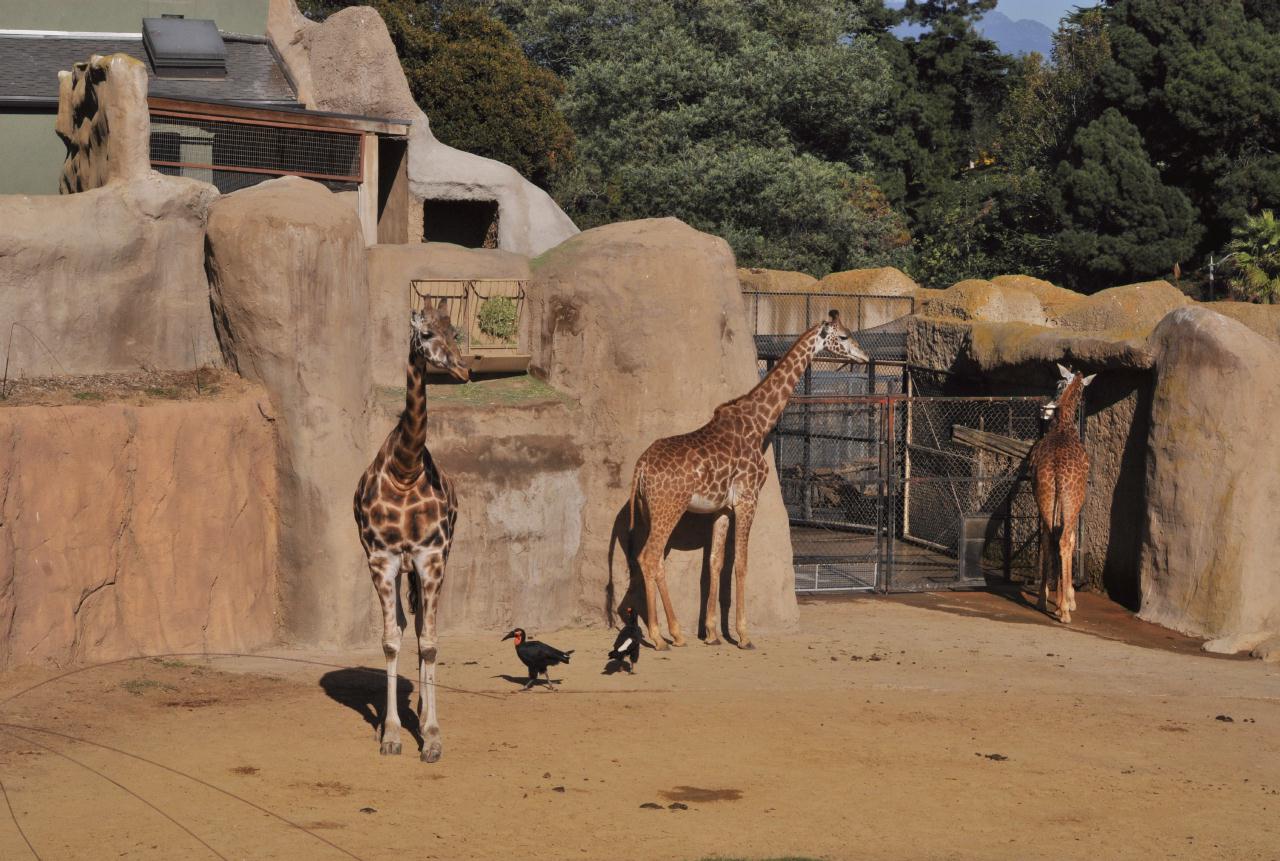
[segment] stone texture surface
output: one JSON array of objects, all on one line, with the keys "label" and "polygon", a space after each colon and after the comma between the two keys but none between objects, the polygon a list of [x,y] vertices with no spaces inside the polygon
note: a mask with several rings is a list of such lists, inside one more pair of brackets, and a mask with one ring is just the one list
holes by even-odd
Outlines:
[{"label": "stone texture surface", "polygon": [[[733,257],[727,244],[671,218],[615,224],[587,231],[534,260],[529,303],[534,373],[579,402],[584,517],[580,551],[566,575],[574,584],[578,620],[599,621],[611,581],[614,600],[621,600],[631,582],[626,559],[625,510],[635,458],[655,439],[695,429],[709,419],[715,406],[748,390],[757,380],[754,347],[743,311]],[[753,629],[792,626],[797,618],[788,521],[775,475],[764,487],[749,550],[748,617]],[[711,519],[687,515],[673,540],[667,564],[673,597],[686,630],[696,626]]]},{"label": "stone texture surface", "polygon": [[311,108],[412,121],[408,171],[411,196],[419,209],[423,200],[495,200],[499,206],[498,248],[531,256],[549,249],[578,231],[571,221],[547,194],[507,165],[450,147],[435,139],[426,116],[414,102],[384,22],[371,7],[351,7],[335,13],[320,24],[305,20],[298,12],[292,0],[271,0],[267,32],[281,52],[291,73],[299,81],[300,95]]},{"label": "stone texture surface", "polygon": [[11,377],[132,371],[144,367],[166,370],[187,369],[221,361],[209,308],[209,292],[204,266],[204,232],[207,208],[218,192],[205,183],[151,173],[141,178],[72,195],[0,196],[0,321],[4,321],[5,350],[11,323],[17,323],[8,357]]},{"label": "stone texture surface", "polygon": [[1158,375],[1152,402],[1147,464],[1147,517],[1141,564],[1142,618],[1212,641],[1205,648],[1228,652],[1255,649],[1270,653],[1268,642],[1280,636],[1280,529],[1280,449],[1270,443],[1269,432],[1280,412],[1280,348],[1239,323],[1203,307],[1177,309],[1163,320],[1152,337]]},{"label": "stone texture surface", "polygon": [[[459,499],[459,511],[438,622],[443,634],[459,631],[506,631],[519,625],[534,633],[584,622],[584,615],[578,604],[580,586],[574,575],[576,561],[583,552],[583,523],[587,507],[583,463],[586,452],[579,437],[585,423],[579,407],[555,394],[508,405],[472,405],[442,402],[436,393],[445,386],[428,385],[428,446],[437,463],[454,480]],[[392,427],[404,405],[402,390],[381,395],[371,434],[370,458]],[[598,622],[602,614],[598,611],[585,621]]]},{"label": "stone texture surface", "polygon": [[921,287],[902,271],[892,267],[879,267],[831,273],[820,280],[818,290],[825,292],[860,295],[914,296]]},{"label": "stone texture surface", "polygon": [[[494,278],[528,279],[530,271],[528,257],[493,249],[470,249],[446,243],[420,244],[380,245],[369,247],[367,258],[370,304],[370,330],[374,383],[381,386],[404,386],[407,355],[407,336],[410,307],[410,281],[414,279],[461,279]],[[520,335],[520,347],[528,349],[527,313],[525,330]]]},{"label": "stone texture surface", "polygon": [[100,661],[135,655],[190,651],[241,651],[263,646],[274,639],[278,528],[274,433],[258,408],[267,398],[258,387],[240,386],[241,390],[199,402],[160,402],[144,406],[119,403],[68,407],[0,407],[0,538],[0,668],[18,664]]},{"label": "stone texture surface", "polygon": [[819,280],[806,273],[772,269],[754,268],[741,268],[737,270],[739,282],[743,291],[779,292],[802,292],[815,290]]},{"label": "stone texture surface", "polygon": [[221,345],[228,365],[267,389],[279,442],[281,545],[281,608],[286,638],[317,645],[364,642],[372,621],[373,595],[352,518],[351,503],[355,483],[368,462],[372,380],[369,345],[369,311],[364,242],[356,213],[319,184],[287,176],[224,196],[211,207],[208,221],[209,271]]},{"label": "stone texture surface", "polygon": [[148,84],[146,67],[142,62],[124,53],[104,56],[95,55],[59,73],[59,100],[55,128],[68,150],[59,182],[59,190],[65,194],[85,191],[115,182],[125,182],[146,176],[150,171],[150,122],[147,101]]}]

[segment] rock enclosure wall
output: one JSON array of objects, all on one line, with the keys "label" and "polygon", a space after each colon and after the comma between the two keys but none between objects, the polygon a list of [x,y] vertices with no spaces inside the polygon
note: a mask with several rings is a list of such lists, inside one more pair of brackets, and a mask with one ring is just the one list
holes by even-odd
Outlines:
[{"label": "rock enclosure wall", "polygon": [[[139,178],[72,195],[0,196],[0,315],[11,377],[134,371],[141,367],[163,370],[192,369],[221,361],[209,306],[209,292],[204,266],[204,231],[207,208],[218,192],[205,183],[151,173]],[[16,322],[9,346],[9,323]]]},{"label": "rock enclosure wall", "polygon": [[278,532],[274,434],[258,408],[266,396],[260,389],[246,386],[244,391],[205,401],[60,407],[0,407],[0,538],[0,668],[20,664],[110,660],[133,655],[191,651],[243,651],[267,645],[274,638]]},{"label": "rock enclosure wall", "polygon": [[285,638],[316,644],[363,642],[372,619],[373,597],[352,517],[352,498],[357,480],[367,464],[372,384],[369,344],[369,311],[364,242],[356,213],[318,183],[287,176],[227,195],[211,207],[208,226],[209,268],[215,317],[226,362],[243,376],[267,388],[279,443],[282,586],[281,607]]}]

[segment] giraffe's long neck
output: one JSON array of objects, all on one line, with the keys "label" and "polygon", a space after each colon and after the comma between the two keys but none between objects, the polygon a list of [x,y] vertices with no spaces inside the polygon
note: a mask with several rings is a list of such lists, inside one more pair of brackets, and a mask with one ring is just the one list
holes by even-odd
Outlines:
[{"label": "giraffe's long neck", "polygon": [[762,439],[771,432],[779,420],[796,386],[814,357],[822,325],[818,324],[803,334],[765,377],[743,398],[762,407],[754,412],[754,428]]},{"label": "giraffe's long neck", "polygon": [[423,469],[422,454],[426,444],[427,417],[426,376],[424,362],[411,354],[407,364],[406,377],[406,402],[394,435],[394,442],[387,465],[396,478],[407,483],[417,479]]},{"label": "giraffe's long neck", "polygon": [[1082,378],[1077,374],[1068,385],[1062,396],[1058,400],[1058,404],[1053,416],[1050,427],[1050,431],[1064,432],[1077,434],[1077,412],[1083,393],[1083,388]]}]

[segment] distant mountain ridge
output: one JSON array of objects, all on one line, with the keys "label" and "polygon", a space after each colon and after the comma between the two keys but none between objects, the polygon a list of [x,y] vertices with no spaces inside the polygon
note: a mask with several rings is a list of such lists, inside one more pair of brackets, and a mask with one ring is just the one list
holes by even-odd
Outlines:
[{"label": "distant mountain ridge", "polygon": [[1013,20],[999,10],[992,10],[975,24],[975,29],[997,44],[1003,52],[1015,55],[1023,55],[1036,51],[1047,59],[1050,55],[1053,31],[1039,21],[1028,19]]},{"label": "distant mountain ridge", "polygon": [[[1014,20],[998,10],[992,10],[974,25],[976,30],[997,45],[1002,52],[1014,55],[1025,55],[1035,50],[1049,60],[1052,43],[1053,30],[1042,23],[1031,19]],[[893,28],[891,32],[899,38],[918,38],[927,28],[907,21]]]}]

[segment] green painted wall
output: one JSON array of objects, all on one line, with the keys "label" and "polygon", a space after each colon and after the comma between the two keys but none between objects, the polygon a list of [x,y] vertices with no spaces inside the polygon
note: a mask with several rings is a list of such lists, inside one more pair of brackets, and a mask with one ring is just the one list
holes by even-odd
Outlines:
[{"label": "green painted wall", "polygon": [[23,114],[0,111],[0,179],[0,194],[57,194],[60,171],[66,152],[65,146],[54,131],[55,115],[52,111],[42,114]]},{"label": "green painted wall", "polygon": [[141,20],[146,17],[159,17],[162,13],[181,14],[189,18],[213,19],[222,31],[253,35],[265,35],[269,0],[0,0],[0,29],[17,29],[111,32],[141,32]]}]

